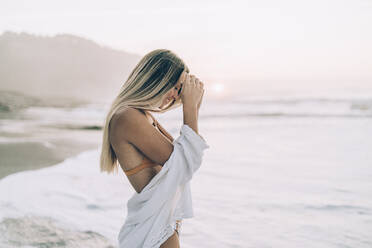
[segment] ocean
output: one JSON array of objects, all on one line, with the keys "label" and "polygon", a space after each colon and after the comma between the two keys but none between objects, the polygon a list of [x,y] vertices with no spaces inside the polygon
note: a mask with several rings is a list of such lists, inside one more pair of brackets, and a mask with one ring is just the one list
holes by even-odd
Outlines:
[{"label": "ocean", "polygon": [[[274,247],[361,248],[372,247],[372,91],[333,91],[247,95],[243,94],[228,98],[212,99],[203,102],[199,119],[199,132],[211,147],[204,154],[202,165],[193,177],[191,185],[195,218],[183,220],[180,239],[181,247],[256,248]],[[124,174],[110,175],[99,171],[99,159],[101,136],[101,127],[108,105],[92,103],[65,107],[42,105],[24,107],[14,112],[2,110],[0,143],[4,149],[8,147],[1,160],[1,167],[12,168],[0,181],[0,247],[117,247],[117,236],[126,216],[126,203],[134,191]],[[162,114],[152,114],[176,139],[182,124],[182,108]],[[33,151],[27,160],[17,159],[17,149],[23,145],[28,144],[22,151]],[[46,161],[62,160],[48,167]],[[70,152],[79,148],[79,152],[69,156]],[[25,166],[19,171],[12,167]],[[29,163],[36,164],[31,168],[26,168]],[[10,151],[14,154],[3,160]],[[53,140],[61,142],[57,147]],[[42,161],[45,165],[37,168]]]}]

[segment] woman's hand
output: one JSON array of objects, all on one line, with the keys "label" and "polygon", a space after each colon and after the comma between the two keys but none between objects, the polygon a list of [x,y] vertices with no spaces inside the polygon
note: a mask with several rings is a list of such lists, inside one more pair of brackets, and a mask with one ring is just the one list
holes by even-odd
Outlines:
[{"label": "woman's hand", "polygon": [[199,79],[194,76],[196,75],[191,75],[187,73],[183,85],[180,95],[183,105],[187,107],[196,107],[198,110],[201,104],[202,98],[204,91],[204,85]]},{"label": "woman's hand", "polygon": [[198,104],[197,107],[198,111],[200,109],[201,103],[203,99],[204,91],[206,90],[203,89],[202,95]]}]

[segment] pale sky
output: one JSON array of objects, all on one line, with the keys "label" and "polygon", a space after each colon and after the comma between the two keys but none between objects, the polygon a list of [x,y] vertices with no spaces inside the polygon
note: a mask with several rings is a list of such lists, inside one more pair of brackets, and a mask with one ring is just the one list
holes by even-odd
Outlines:
[{"label": "pale sky", "polygon": [[288,82],[313,81],[321,85],[328,82],[348,81],[368,85],[372,83],[372,0],[314,0],[310,1],[288,0],[272,0],[184,1],[167,0],[149,1],[120,1],[110,0],[102,1],[92,0],[88,1],[76,0],[52,1],[48,0],[2,0],[0,4],[0,33],[7,30],[19,32],[24,31],[39,35],[53,35],[61,33],[70,33],[93,40],[102,45],[142,55],[154,49],[161,48],[171,49],[183,58],[193,72],[201,78],[219,82],[227,82],[251,80],[276,81],[284,85]]}]

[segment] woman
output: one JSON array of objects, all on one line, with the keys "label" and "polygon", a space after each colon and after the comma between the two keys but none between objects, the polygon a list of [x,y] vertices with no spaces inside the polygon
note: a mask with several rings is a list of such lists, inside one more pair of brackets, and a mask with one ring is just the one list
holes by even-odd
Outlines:
[{"label": "woman", "polygon": [[[203,138],[198,133],[198,114],[204,92],[203,83],[193,75],[189,75],[189,70],[182,60],[171,51],[164,49],[157,49],[145,55],[131,73],[112,104],[107,116],[103,132],[103,140],[100,161],[101,171],[111,172],[118,171],[118,163],[136,192],[128,202],[128,213],[125,223],[119,233],[119,247],[157,247],[168,248],[179,247],[179,231],[182,218],[192,218],[193,214],[189,182],[194,172],[199,168],[204,149],[209,147]],[[184,123],[181,129],[181,135],[175,140],[156,120],[149,112],[158,112],[162,113],[181,105],[183,106],[183,119]]]}]

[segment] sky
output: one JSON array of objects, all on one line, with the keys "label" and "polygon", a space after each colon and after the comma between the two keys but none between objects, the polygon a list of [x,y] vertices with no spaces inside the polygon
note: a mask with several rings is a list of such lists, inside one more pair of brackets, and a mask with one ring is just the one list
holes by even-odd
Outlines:
[{"label": "sky", "polygon": [[110,0],[102,1],[92,0],[88,1],[76,0],[53,1],[47,0],[1,0],[0,5],[0,33],[6,31],[27,32],[39,35],[51,35],[69,33],[93,40],[99,44],[141,55],[158,48],[169,48],[185,60],[191,71],[201,79],[208,82],[214,82],[218,91],[232,83],[238,85],[265,85],[271,87],[316,87],[347,85],[372,86],[372,0],[314,0],[310,1],[288,0],[259,0],[199,1],[193,0],[185,1],[169,0],[147,1],[122,1]]}]

